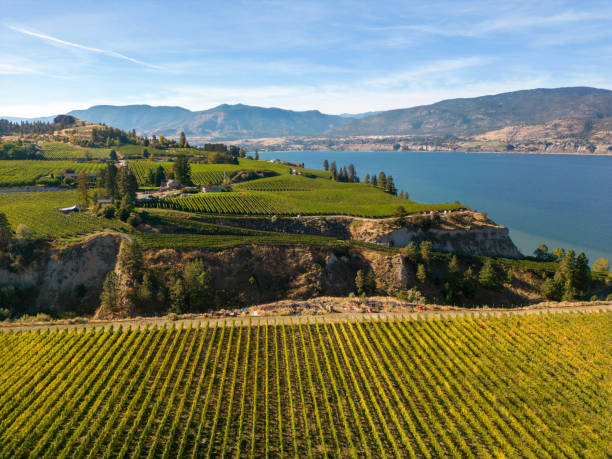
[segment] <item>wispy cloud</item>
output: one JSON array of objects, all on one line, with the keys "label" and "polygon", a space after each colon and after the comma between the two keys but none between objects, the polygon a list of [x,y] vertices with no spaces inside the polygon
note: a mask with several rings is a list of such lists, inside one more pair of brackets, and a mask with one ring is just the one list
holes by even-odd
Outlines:
[{"label": "wispy cloud", "polygon": [[478,56],[472,56],[467,58],[449,59],[434,61],[412,69],[393,73],[387,76],[374,79],[367,81],[366,84],[377,87],[392,87],[420,80],[428,75],[437,74],[445,72],[449,72],[471,67],[479,66],[490,62],[491,59]]},{"label": "wispy cloud", "polygon": [[121,59],[140,65],[155,69],[161,69],[162,67],[139,60],[114,51],[83,45],[65,40],[45,34],[36,32],[15,26],[7,25],[8,28],[17,32],[44,40],[48,42],[75,48],[87,51]]}]

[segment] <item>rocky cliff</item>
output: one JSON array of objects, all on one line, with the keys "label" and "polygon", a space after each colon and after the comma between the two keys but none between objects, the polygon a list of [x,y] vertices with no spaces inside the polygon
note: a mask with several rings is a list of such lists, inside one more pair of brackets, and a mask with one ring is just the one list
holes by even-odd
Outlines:
[{"label": "rocky cliff", "polygon": [[271,231],[328,236],[344,240],[349,239],[395,247],[404,247],[413,241],[417,243],[427,240],[432,242],[434,250],[480,256],[519,258],[521,254],[510,238],[508,229],[493,222],[481,214],[470,211],[411,215],[400,218],[370,219],[349,217],[253,218],[211,218],[206,220],[219,224]]}]

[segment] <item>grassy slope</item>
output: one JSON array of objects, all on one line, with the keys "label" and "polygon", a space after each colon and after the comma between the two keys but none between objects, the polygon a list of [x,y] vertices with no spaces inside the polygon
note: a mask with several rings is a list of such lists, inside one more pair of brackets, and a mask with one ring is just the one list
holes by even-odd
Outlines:
[{"label": "grassy slope", "polygon": [[54,457],[107,456],[236,456],[240,454],[307,457],[325,450],[330,456],[397,456],[410,452],[413,456],[524,457],[606,457],[612,447],[610,438],[612,355],[608,344],[612,328],[610,312],[470,318],[448,320],[327,322],[320,318],[317,325],[280,325],[259,321],[252,326],[219,325],[199,328],[84,331],[74,333],[65,331],[0,333],[0,353],[4,355],[0,415],[4,425],[0,433],[0,451],[3,457],[42,456]]}]

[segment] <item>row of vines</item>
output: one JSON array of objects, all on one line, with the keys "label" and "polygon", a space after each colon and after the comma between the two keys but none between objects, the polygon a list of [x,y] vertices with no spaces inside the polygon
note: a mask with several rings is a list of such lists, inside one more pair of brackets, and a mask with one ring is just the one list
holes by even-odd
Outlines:
[{"label": "row of vines", "polygon": [[612,359],[609,337],[612,330],[611,313],[588,313],[422,320],[275,323],[264,319],[247,326],[231,322],[207,323],[192,327],[129,329],[117,328],[1,333],[0,338],[0,454],[4,457],[227,457],[293,456],[298,457],[485,457],[605,457],[612,447],[610,434]]}]

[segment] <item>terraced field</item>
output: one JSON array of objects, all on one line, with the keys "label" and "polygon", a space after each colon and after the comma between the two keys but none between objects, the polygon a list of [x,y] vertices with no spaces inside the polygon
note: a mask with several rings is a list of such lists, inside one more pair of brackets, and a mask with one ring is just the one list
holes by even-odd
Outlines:
[{"label": "terraced field", "polygon": [[612,389],[612,312],[417,320],[327,322],[323,319],[290,324],[256,319],[251,326],[206,324],[196,328],[98,329],[1,333],[0,338],[0,454],[4,457],[225,457],[293,456],[298,457],[606,457],[612,449],[610,424]]},{"label": "terraced field", "polygon": [[79,201],[75,191],[60,191],[56,192],[0,193],[0,211],[6,214],[14,231],[21,224],[26,225],[29,229],[35,232],[38,237],[50,239],[82,235],[106,229],[112,229],[127,232],[131,227],[117,220],[110,220],[83,212],[64,215],[57,209],[74,205]]},{"label": "terraced field", "polygon": [[73,161],[57,161],[35,160],[0,160],[0,187],[21,186],[34,185],[37,179],[43,176],[51,174],[58,173],[67,169],[71,169],[78,173],[80,172],[93,173],[105,165],[98,163],[81,163]]}]

